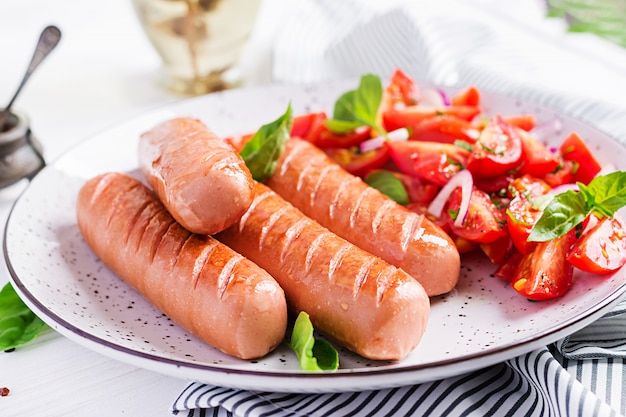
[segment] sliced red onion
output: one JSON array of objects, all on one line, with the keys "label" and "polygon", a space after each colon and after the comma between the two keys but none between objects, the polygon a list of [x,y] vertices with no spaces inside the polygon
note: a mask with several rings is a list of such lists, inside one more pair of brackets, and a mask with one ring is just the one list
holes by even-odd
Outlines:
[{"label": "sliced red onion", "polygon": [[436,89],[427,89],[422,91],[419,103],[419,105],[438,108],[442,107],[447,106],[446,101],[447,99],[443,91]]},{"label": "sliced red onion", "polygon": [[559,185],[553,188],[548,191],[548,194],[555,195],[557,195],[567,191],[576,191],[576,192],[580,191],[577,184],[573,183],[567,183],[569,184],[565,184]]},{"label": "sliced red onion", "polygon": [[445,184],[437,195],[429,205],[427,211],[431,214],[440,218],[445,205],[450,195],[457,187],[461,187],[462,193],[461,201],[458,214],[455,220],[454,225],[458,227],[462,226],[467,216],[473,185],[473,179],[469,170],[461,170],[450,179],[447,184]]},{"label": "sliced red onion", "polygon": [[561,131],[562,127],[562,123],[559,119],[555,118],[537,124],[530,132],[533,137],[537,140],[544,143],[549,141],[549,139],[555,137]]},{"label": "sliced red onion", "polygon": [[386,140],[393,141],[406,141],[409,136],[409,130],[405,128],[401,128],[388,133],[386,138],[382,135],[376,137],[362,142],[359,146],[360,146],[360,151],[363,152],[380,148]]}]

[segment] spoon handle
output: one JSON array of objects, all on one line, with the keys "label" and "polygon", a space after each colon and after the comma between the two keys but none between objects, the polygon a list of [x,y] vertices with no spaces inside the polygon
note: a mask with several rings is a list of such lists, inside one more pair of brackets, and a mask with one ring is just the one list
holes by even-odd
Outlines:
[{"label": "spoon handle", "polygon": [[9,103],[0,114],[0,127],[3,127],[7,114],[8,114],[13,103],[19,94],[22,88],[33,72],[52,50],[56,47],[60,40],[61,36],[61,31],[55,26],[47,26],[42,32],[38,41],[37,45],[26,72],[23,77],[21,82]]}]

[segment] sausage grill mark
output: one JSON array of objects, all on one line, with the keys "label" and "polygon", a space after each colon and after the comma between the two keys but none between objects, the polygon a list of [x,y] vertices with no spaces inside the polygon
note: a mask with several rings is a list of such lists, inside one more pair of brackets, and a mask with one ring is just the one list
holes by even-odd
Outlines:
[{"label": "sausage grill mark", "polygon": [[318,192],[320,188],[324,183],[326,178],[331,171],[335,171],[337,167],[332,165],[326,165],[320,173],[317,181],[315,185],[313,190],[311,191],[310,196],[311,206],[316,206],[316,197]]},{"label": "sausage grill mark", "polygon": [[376,191],[372,188],[367,187],[359,195],[357,199],[356,203],[350,213],[350,222],[349,220],[350,227],[354,229],[356,224],[363,201],[367,201],[367,197],[370,192],[374,192]]},{"label": "sausage grill mark", "polygon": [[292,247],[292,243],[297,239],[302,231],[311,221],[311,220],[305,217],[302,217],[296,222],[287,229],[285,233],[285,239],[283,248],[281,252],[280,257],[281,264],[284,264],[285,260],[290,248]]},{"label": "sausage grill mark", "polygon": [[354,281],[353,294],[353,298],[357,297],[359,292],[363,286],[368,276],[370,275],[373,264],[378,260],[374,256],[370,256],[361,266]]},{"label": "sausage grill mark", "polygon": [[[212,253],[219,243],[213,239],[207,239],[207,242],[210,243],[203,247],[201,252],[194,261],[194,264],[191,277],[192,282],[192,286],[195,290],[197,287],[198,281],[201,274]],[[190,235],[186,242],[184,246],[188,244],[193,245],[192,241],[198,238],[194,235]],[[220,292],[220,299],[222,295]]]},{"label": "sausage grill mark", "polygon": [[347,252],[352,248],[352,244],[348,242],[344,242],[344,244],[335,253],[332,257],[329,262],[329,271],[328,275],[329,281],[333,282],[335,281],[334,274],[336,270],[341,264]]},{"label": "sausage grill mark", "polygon": [[289,210],[289,206],[284,206],[277,211],[271,214],[271,215],[265,224],[263,225],[261,235],[259,241],[259,249],[263,249],[266,237],[271,229],[282,216],[286,212]]},{"label": "sausage grill mark", "polygon": [[372,232],[377,233],[380,226],[384,217],[389,214],[389,211],[393,209],[396,203],[391,200],[386,200],[378,209],[372,221]]},{"label": "sausage grill mark", "polygon": [[389,282],[393,279],[393,277],[399,269],[392,265],[390,265],[383,271],[385,272],[380,274],[377,280],[377,306],[381,305],[384,297],[387,292],[389,286]]},{"label": "sausage grill mark", "polygon": [[218,277],[218,295],[220,299],[222,298],[231,281],[235,278],[234,273],[235,268],[244,258],[240,254],[236,254],[232,256],[224,266]]},{"label": "sausage grill mark", "polygon": [[316,237],[310,245],[306,252],[305,263],[305,272],[308,273],[313,263],[313,258],[320,250],[324,250],[324,243],[331,233],[329,232],[323,232],[316,236]]},{"label": "sausage grill mark", "polygon": [[254,211],[257,205],[267,198],[271,196],[272,192],[268,191],[261,194],[255,196],[251,204],[248,209],[239,220],[239,231],[242,232],[246,225],[247,220]]}]

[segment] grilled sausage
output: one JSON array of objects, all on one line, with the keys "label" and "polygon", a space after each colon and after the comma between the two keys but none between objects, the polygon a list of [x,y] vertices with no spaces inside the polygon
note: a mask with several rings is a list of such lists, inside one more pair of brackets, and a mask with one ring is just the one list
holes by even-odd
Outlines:
[{"label": "grilled sausage", "polygon": [[243,160],[236,151],[213,133],[200,121],[190,118],[176,118],[160,123],[140,136],[138,151],[140,169],[151,186],[172,215],[179,223],[192,232],[202,234],[214,234],[233,224],[247,209],[252,200],[253,179]]},{"label": "grilled sausage", "polygon": [[455,245],[446,233],[422,215],[414,213],[394,202],[355,176],[344,170],[321,150],[308,142],[293,137],[288,141],[284,152],[278,161],[275,171],[264,183],[307,215],[340,236],[394,265],[403,269],[421,283],[429,296],[439,295],[450,291],[457,283],[460,272],[460,255]]},{"label": "grilled sausage", "polygon": [[85,240],[102,262],[149,301],[181,326],[207,343],[228,354],[245,359],[258,358],[270,352],[284,339],[287,323],[287,310],[284,292],[269,274],[252,262],[209,236],[193,234],[176,222],[152,192],[140,181],[126,174],[109,173],[100,175],[88,181],[80,190],[77,201],[77,218],[79,228]]},{"label": "grilled sausage", "polygon": [[235,225],[216,235],[216,238],[250,259],[269,272],[279,283],[285,292],[289,308],[295,313],[304,311],[308,313],[315,328],[338,341],[346,347],[368,359],[397,360],[404,358],[417,346],[425,330],[430,310],[429,299],[422,286],[405,272],[339,237],[306,216],[263,184],[257,183],[255,197],[249,209]]}]

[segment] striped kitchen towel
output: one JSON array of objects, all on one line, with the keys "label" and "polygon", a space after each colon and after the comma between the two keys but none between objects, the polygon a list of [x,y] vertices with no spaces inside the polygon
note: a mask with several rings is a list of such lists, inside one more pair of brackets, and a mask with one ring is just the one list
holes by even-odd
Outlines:
[{"label": "striped kitchen towel", "polygon": [[[626,143],[626,52],[583,35],[569,34],[555,22],[546,22],[540,2],[521,2],[513,0],[444,0],[436,2],[421,0],[376,2],[372,0],[301,0],[287,4],[273,42],[273,77],[276,82],[312,82],[359,76],[370,71],[386,79],[399,67],[417,80],[435,84],[463,86],[472,84],[482,89],[537,102],[583,120]],[[172,405],[172,414],[191,416],[351,416],[355,417],[414,416],[626,416],[626,300],[610,312],[587,327],[550,345],[475,372],[421,384],[373,391],[313,394],[254,392],[195,383],[188,384]]]},{"label": "striped kitchen towel", "polygon": [[622,301],[614,310],[584,329],[556,343],[475,372],[422,384],[381,390],[342,393],[305,394],[262,392],[252,392],[197,383],[190,383],[171,406],[173,414],[191,417],[208,416],[260,417],[265,416],[285,417],[292,416],[385,417],[396,416],[495,416],[526,417],[611,416],[626,416],[626,313],[626,302]]}]

